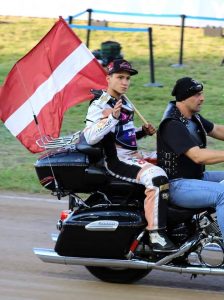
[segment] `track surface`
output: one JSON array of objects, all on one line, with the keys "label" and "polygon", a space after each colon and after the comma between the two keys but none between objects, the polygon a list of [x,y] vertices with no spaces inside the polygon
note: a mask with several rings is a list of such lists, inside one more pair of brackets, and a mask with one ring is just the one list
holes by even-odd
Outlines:
[{"label": "track surface", "polygon": [[124,285],[104,283],[92,276],[84,267],[78,266],[68,266],[44,263],[37,258],[33,253],[32,249],[36,247],[45,248],[54,248],[49,234],[57,232],[55,225],[61,210],[67,208],[67,199],[59,201],[50,196],[6,193],[1,192],[0,197],[0,226],[1,230],[0,247],[0,300],[43,300],[53,299],[102,300],[112,300],[116,299],[127,300],[136,299],[140,300],[144,299],[151,300],[173,299],[183,300],[187,299],[191,300],[198,299],[217,299],[224,299],[224,277],[218,276],[199,276],[195,279],[191,280],[190,275],[181,275],[167,272],[153,271],[145,278],[132,285]]}]

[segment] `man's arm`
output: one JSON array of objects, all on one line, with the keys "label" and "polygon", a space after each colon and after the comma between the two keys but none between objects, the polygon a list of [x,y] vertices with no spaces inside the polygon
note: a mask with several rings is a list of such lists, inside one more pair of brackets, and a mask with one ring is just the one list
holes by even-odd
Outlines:
[{"label": "man's arm", "polygon": [[212,131],[208,133],[208,136],[221,140],[224,140],[224,125],[220,125],[214,124],[213,130]]},{"label": "man's arm", "polygon": [[224,151],[220,150],[202,149],[197,146],[195,146],[186,151],[184,154],[193,161],[198,164],[204,164],[206,165],[219,163],[224,162]]},{"label": "man's arm", "polygon": [[[198,164],[214,164],[224,162],[224,151],[220,150],[213,150],[202,148],[196,145],[194,140],[192,140],[189,132],[184,125],[177,121],[171,121],[164,124],[166,125],[163,129],[163,137],[167,145],[171,148],[173,152],[179,155],[183,154],[193,161]],[[210,133],[212,133],[215,127],[214,126]]]}]

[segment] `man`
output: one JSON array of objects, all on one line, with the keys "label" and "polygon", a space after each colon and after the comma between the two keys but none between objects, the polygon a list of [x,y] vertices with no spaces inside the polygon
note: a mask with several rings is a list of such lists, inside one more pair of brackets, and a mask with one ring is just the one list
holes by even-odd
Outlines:
[{"label": "man", "polygon": [[176,251],[175,246],[168,238],[165,231],[166,225],[166,209],[168,181],[166,174],[162,169],[144,160],[141,155],[137,150],[137,143],[135,139],[155,133],[154,127],[150,124],[145,125],[142,129],[138,130],[134,127],[133,119],[134,113],[132,105],[125,96],[130,84],[130,77],[138,73],[135,69],[133,69],[130,63],[122,59],[116,59],[108,65],[108,74],[106,78],[108,83],[107,91],[95,91],[95,97],[89,107],[86,119],[86,127],[84,130],[84,136],[87,142],[92,146],[102,140],[105,157],[105,165],[110,174],[124,180],[142,184],[146,187],[145,193],[146,197],[144,202],[145,216],[148,223],[147,228],[149,232],[150,243],[155,251]]},{"label": "man", "polygon": [[217,214],[217,219],[223,238],[224,236],[224,184],[219,184],[224,178],[224,172],[220,171],[205,171],[205,165],[224,162],[224,151],[206,149],[206,135],[219,140],[224,140],[224,126],[215,124],[204,118],[199,113],[204,100],[203,89],[203,85],[190,77],[185,77],[177,80],[172,92],[172,96],[175,96],[176,100],[170,102],[165,112],[157,133],[157,155],[158,165],[164,169],[168,176],[170,184],[170,202],[176,205],[188,208],[192,208],[215,207]]}]

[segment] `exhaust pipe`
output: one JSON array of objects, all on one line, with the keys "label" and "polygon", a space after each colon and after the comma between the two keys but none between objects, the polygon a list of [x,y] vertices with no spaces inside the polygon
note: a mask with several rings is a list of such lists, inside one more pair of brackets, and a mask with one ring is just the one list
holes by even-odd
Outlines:
[{"label": "exhaust pipe", "polygon": [[163,271],[179,273],[184,273],[202,275],[220,275],[224,276],[224,268],[219,268],[197,267],[191,266],[193,267],[185,267],[177,266],[161,265],[158,261],[157,263],[153,263],[141,260],[124,260],[110,259],[92,258],[74,257],[60,256],[52,249],[34,248],[33,250],[35,255],[36,255],[44,262],[61,264],[68,265],[72,265],[93,266],[97,267],[118,268],[145,269],[155,269]]},{"label": "exhaust pipe", "polygon": [[144,269],[148,269],[152,268],[151,264],[154,265],[154,263],[149,263],[144,261],[136,260],[125,260],[109,259],[93,258],[73,257],[61,256],[59,255],[52,249],[34,248],[33,250],[36,255],[44,262],[61,264],[70,265],[76,265],[91,266],[102,267],[127,268]]}]

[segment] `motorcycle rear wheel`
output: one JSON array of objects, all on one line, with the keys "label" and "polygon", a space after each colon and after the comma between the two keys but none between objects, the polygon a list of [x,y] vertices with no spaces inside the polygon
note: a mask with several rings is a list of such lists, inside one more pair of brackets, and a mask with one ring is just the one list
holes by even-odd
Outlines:
[{"label": "motorcycle rear wheel", "polygon": [[148,275],[148,273],[152,270],[136,269],[129,269],[117,268],[99,267],[95,267],[89,266],[85,268],[87,268],[89,272],[97,278],[103,281],[108,282],[115,283],[119,283],[123,284],[132,283],[139,280]]}]

